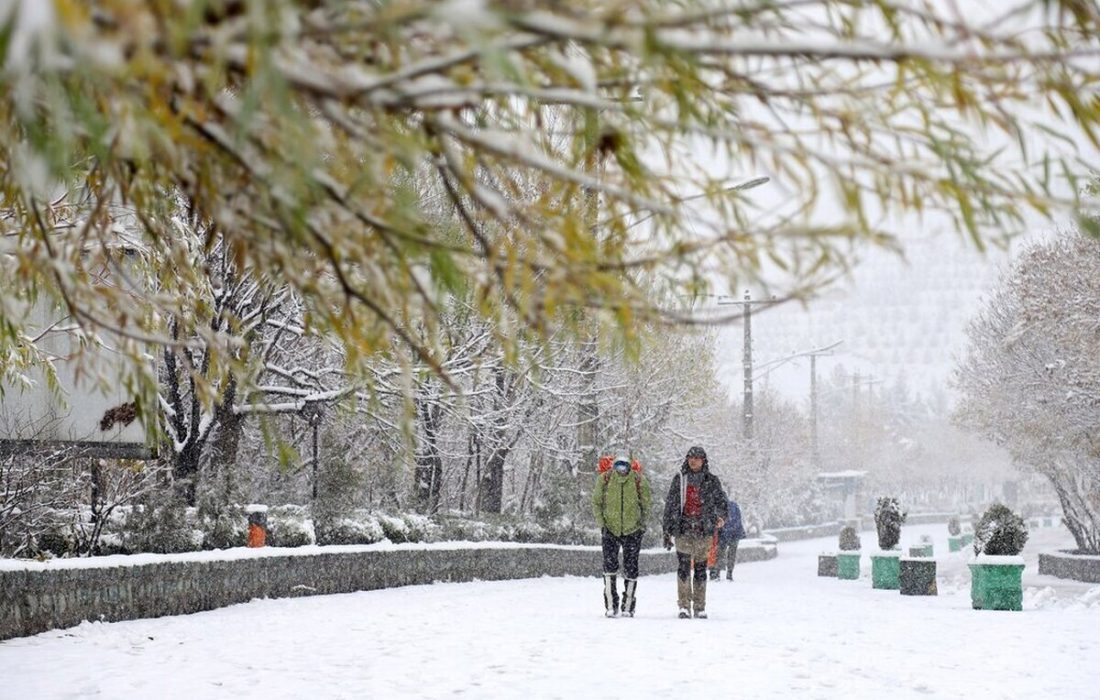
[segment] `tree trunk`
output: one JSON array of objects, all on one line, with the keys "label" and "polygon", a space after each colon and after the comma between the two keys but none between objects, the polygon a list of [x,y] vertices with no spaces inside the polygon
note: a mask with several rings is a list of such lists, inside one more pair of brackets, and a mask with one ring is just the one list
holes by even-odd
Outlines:
[{"label": "tree trunk", "polygon": [[230,378],[222,399],[215,412],[216,429],[211,440],[209,452],[209,461],[212,468],[209,474],[213,475],[220,472],[223,477],[223,490],[221,502],[227,504],[234,502],[236,489],[235,470],[235,462],[243,432],[243,418],[233,411],[237,385],[236,378]]},{"label": "tree trunk", "polygon": [[486,468],[482,478],[479,483],[481,508],[485,512],[497,514],[502,513],[504,477],[504,466],[510,450],[509,446],[493,449],[486,463]]},{"label": "tree trunk", "polygon": [[492,403],[493,416],[491,433],[487,443],[493,447],[486,464],[486,469],[478,483],[481,507],[485,512],[501,514],[503,505],[504,475],[504,466],[511,447],[507,433],[508,429],[508,421],[505,417],[505,409],[510,403],[510,388],[504,368],[497,367],[493,369],[495,390]]},{"label": "tree trunk", "polygon": [[416,398],[416,403],[419,431],[416,439],[415,474],[414,492],[418,506],[423,512],[434,513],[438,512],[442,478],[443,474],[442,462],[437,443],[437,437],[441,419],[442,406],[422,396]]}]

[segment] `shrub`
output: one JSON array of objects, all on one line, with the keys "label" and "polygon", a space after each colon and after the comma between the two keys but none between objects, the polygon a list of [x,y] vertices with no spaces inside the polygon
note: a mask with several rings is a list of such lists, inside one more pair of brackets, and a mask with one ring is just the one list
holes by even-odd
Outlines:
[{"label": "shrub", "polygon": [[122,548],[129,553],[172,553],[198,551],[202,549],[203,533],[194,527],[195,514],[165,498],[156,498],[147,503],[136,506],[127,514],[122,537]]},{"label": "shrub", "polygon": [[59,527],[54,527],[38,534],[34,539],[34,545],[31,551],[39,558],[48,558],[68,556],[75,551],[75,543],[70,529]]},{"label": "shrub", "polygon": [[979,519],[975,527],[974,554],[999,555],[1019,555],[1028,539],[1028,530],[1023,519],[1002,503],[994,503]]},{"label": "shrub", "polygon": [[368,514],[360,513],[354,513],[349,517],[327,519],[315,525],[317,544],[322,545],[338,544],[342,545],[359,544],[371,544],[381,541],[384,537],[383,529],[379,522]]},{"label": "shrub", "polygon": [[536,523],[528,521],[521,521],[514,526],[511,530],[511,541],[523,543],[533,543],[546,541],[544,528]]},{"label": "shrub", "polygon": [[859,535],[852,526],[846,526],[839,532],[839,550],[844,551],[860,550],[861,545]]},{"label": "shrub", "polygon": [[875,508],[874,516],[879,546],[883,550],[889,550],[895,548],[900,540],[901,526],[907,516],[907,512],[902,511],[897,499],[893,497],[880,497]]},{"label": "shrub", "polygon": [[952,516],[949,520],[947,525],[948,531],[951,536],[958,536],[961,532],[961,528],[959,518],[956,516]]},{"label": "shrub", "polygon": [[267,512],[268,520],[268,531],[267,544],[271,546],[286,547],[295,547],[311,545],[316,543],[313,521],[307,507],[294,505],[281,505],[270,507]]},{"label": "shrub", "polygon": [[446,517],[441,520],[441,532],[440,536],[442,541],[487,541],[495,539],[497,535],[495,528],[484,522],[464,519],[460,517]]},{"label": "shrub", "polygon": [[417,532],[410,528],[406,520],[399,516],[392,516],[383,514],[379,514],[377,517],[386,539],[394,543],[416,542],[421,540],[417,539]]},{"label": "shrub", "polygon": [[219,512],[208,509],[200,508],[200,520],[199,525],[203,533],[203,549],[225,549],[245,546],[248,537],[247,522],[247,516],[239,506],[230,506]]}]

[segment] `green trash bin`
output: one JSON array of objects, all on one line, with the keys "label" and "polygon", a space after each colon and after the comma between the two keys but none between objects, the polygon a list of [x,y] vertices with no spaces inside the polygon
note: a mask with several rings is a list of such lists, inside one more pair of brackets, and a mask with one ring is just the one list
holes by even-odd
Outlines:
[{"label": "green trash bin", "polygon": [[982,555],[969,565],[972,577],[971,603],[975,609],[1021,611],[1022,607],[1022,574],[1024,567],[1023,559],[1019,556],[998,556]]},{"label": "green trash bin", "polygon": [[933,556],[933,544],[927,544],[913,545],[909,547],[909,557],[927,557],[929,558]]},{"label": "green trash bin", "polygon": [[983,596],[984,590],[980,581],[983,569],[974,563],[968,564],[971,575],[971,592],[972,608],[976,610],[983,609]]},{"label": "green trash bin", "polygon": [[837,577],[840,579],[851,580],[855,580],[859,578],[860,570],[860,561],[861,553],[858,551],[849,551],[837,553]]},{"label": "green trash bin", "polygon": [[963,544],[963,538],[960,536],[952,536],[948,538],[949,552],[958,552],[962,550]]},{"label": "green trash bin", "polygon": [[899,590],[899,575],[900,569],[899,564],[901,552],[883,552],[871,555],[872,567],[872,584],[874,589]]}]

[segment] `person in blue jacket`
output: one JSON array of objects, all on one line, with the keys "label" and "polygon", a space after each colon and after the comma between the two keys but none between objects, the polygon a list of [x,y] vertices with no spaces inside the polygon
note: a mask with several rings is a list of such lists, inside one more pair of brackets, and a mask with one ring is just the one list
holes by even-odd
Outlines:
[{"label": "person in blue jacket", "polygon": [[719,531],[718,547],[716,561],[714,567],[710,569],[710,580],[719,580],[723,561],[726,561],[726,579],[732,581],[732,575],[735,564],[739,540],[747,537],[743,526],[741,512],[738,504],[732,499],[728,500],[728,515],[723,526]]}]

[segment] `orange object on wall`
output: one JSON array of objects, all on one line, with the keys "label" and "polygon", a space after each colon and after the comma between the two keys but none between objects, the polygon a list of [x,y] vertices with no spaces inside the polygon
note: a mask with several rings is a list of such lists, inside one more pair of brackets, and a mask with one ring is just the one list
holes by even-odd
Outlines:
[{"label": "orange object on wall", "polygon": [[261,547],[265,546],[266,536],[266,531],[262,526],[253,523],[249,525],[248,538],[248,547]]}]

